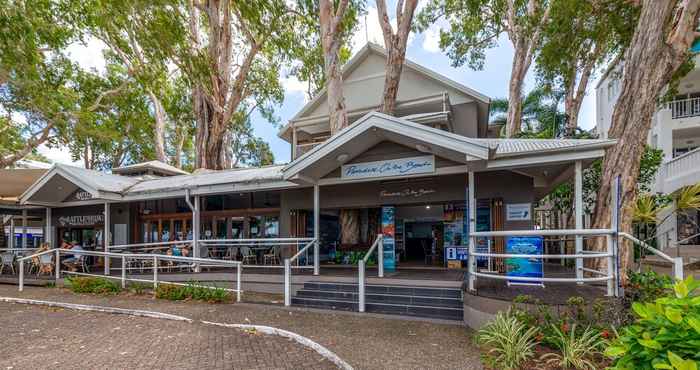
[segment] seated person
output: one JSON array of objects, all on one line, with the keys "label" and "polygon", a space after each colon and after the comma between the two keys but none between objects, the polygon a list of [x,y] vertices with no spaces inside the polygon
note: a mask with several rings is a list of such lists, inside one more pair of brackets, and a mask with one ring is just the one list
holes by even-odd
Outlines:
[{"label": "seated person", "polygon": [[[84,255],[75,252],[72,256],[67,258],[62,261],[62,264],[66,266],[71,271],[77,271],[77,267],[78,267]],[[76,240],[71,243],[63,243],[62,248],[66,249],[70,249],[76,251],[82,251],[84,250]]]}]

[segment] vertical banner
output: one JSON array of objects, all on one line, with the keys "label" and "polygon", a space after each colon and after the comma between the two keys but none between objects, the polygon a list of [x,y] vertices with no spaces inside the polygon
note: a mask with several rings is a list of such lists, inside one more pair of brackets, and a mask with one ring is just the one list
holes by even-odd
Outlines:
[{"label": "vertical banner", "polygon": [[508,237],[506,241],[506,253],[511,254],[531,255],[534,257],[526,258],[510,258],[506,259],[507,272],[507,276],[515,278],[513,279],[508,279],[508,284],[533,285],[545,286],[541,283],[514,279],[520,277],[543,277],[543,262],[542,258],[536,258],[543,254],[543,238],[540,236],[531,236],[529,237]]},{"label": "vertical banner", "polygon": [[381,214],[381,228],[383,236],[383,263],[385,271],[391,272],[395,271],[395,207],[391,206],[383,206]]}]

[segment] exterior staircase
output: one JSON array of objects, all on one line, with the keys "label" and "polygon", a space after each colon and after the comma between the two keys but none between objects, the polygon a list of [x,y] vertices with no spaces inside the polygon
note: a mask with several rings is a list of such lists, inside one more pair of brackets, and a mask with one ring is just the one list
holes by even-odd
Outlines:
[{"label": "exterior staircase", "polygon": [[[365,284],[365,312],[450,320],[463,320],[463,308],[462,293],[459,289],[449,288]],[[357,283],[305,282],[303,289],[299,290],[292,299],[292,305],[335,310],[358,311],[359,301]]]}]

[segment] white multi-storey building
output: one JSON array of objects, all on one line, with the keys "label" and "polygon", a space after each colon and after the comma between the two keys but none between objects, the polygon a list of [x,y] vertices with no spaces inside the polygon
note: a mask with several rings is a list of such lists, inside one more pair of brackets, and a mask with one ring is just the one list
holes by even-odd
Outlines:
[{"label": "white multi-storey building", "polygon": [[[667,194],[672,193],[683,187],[700,182],[700,57],[696,55],[696,68],[686,75],[679,83],[677,94],[671,101],[660,105],[653,116],[651,129],[648,138],[648,143],[651,147],[663,150],[664,158],[658,173],[654,191]],[[620,94],[622,73],[625,61],[617,61],[603,74],[596,87],[596,129],[601,138],[608,138],[614,108]],[[670,246],[677,242],[700,244],[697,237],[686,240],[700,231],[696,226],[700,217],[696,211],[689,215],[684,214],[677,217],[663,217],[664,221],[658,226],[657,233],[659,246],[663,248]]]}]

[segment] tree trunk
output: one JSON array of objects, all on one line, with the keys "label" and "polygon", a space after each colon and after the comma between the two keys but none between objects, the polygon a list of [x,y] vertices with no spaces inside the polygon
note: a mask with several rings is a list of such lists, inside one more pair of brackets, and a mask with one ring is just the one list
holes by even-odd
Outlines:
[{"label": "tree trunk", "polygon": [[184,145],[187,134],[187,130],[182,127],[178,127],[176,130],[176,136],[175,151],[173,159],[173,163],[176,168],[182,169],[183,161],[183,153]]},{"label": "tree trunk", "polygon": [[[596,206],[594,217],[594,228],[606,228],[610,227],[612,182],[617,176],[621,176],[620,230],[631,233],[632,219],[632,208],[637,196],[636,190],[640,161],[650,128],[652,116],[657,108],[657,99],[661,91],[669,82],[674,74],[685,61],[694,38],[700,1],[696,0],[686,1],[680,7],[675,1],[663,1],[650,0],[642,2],[640,18],[624,60],[624,68],[620,95],[614,109],[609,136],[618,140],[617,145],[606,150],[603,162],[600,187],[597,193]],[[631,244],[625,242],[620,244],[620,270],[622,282],[626,283],[628,270],[633,256]],[[602,250],[606,247],[601,240],[594,245],[597,250]],[[596,266],[600,268],[606,265],[604,261],[597,261]]]},{"label": "tree trunk", "polygon": [[599,57],[599,47],[597,44],[595,49],[586,61],[582,69],[580,79],[576,81],[577,72],[573,70],[571,81],[566,85],[565,108],[565,113],[567,118],[565,130],[565,137],[570,138],[575,137],[578,126],[578,119],[582,103],[585,96],[588,83],[595,64]]},{"label": "tree trunk", "polygon": [[165,148],[165,132],[167,115],[161,101],[154,93],[149,91],[148,93],[151,101],[153,103],[155,124],[154,129],[154,146],[156,158],[159,162],[168,163],[168,160]]},{"label": "tree trunk", "polygon": [[515,50],[511,72],[511,77],[509,81],[509,90],[506,129],[506,137],[511,138],[516,136],[521,132],[522,116],[522,91],[525,77],[528,71],[532,59],[527,57],[527,52],[528,44],[521,42],[514,42]]},{"label": "tree trunk", "polygon": [[398,2],[396,15],[397,21],[397,31],[395,35],[390,23],[385,1],[383,0],[377,0],[376,2],[379,14],[379,22],[382,29],[387,56],[386,60],[385,77],[383,96],[381,104],[381,112],[391,115],[395,115],[397,96],[402,70],[405,59],[407,42],[411,27],[414,12],[417,5],[417,0],[408,0],[402,9],[402,2]]},{"label": "tree trunk", "polygon": [[332,135],[348,126],[348,122],[342,85],[343,83],[339,52],[341,44],[340,43],[339,27],[348,5],[348,0],[340,0],[337,10],[334,10],[334,2],[330,0],[320,0],[319,7],[319,14],[322,46],[324,58],[324,66],[327,82],[327,96],[328,102],[330,130]]},{"label": "tree trunk", "polygon": [[341,231],[341,244],[346,245],[355,245],[359,244],[360,237],[360,233],[359,212],[357,209],[341,209],[339,216],[339,220]]}]

